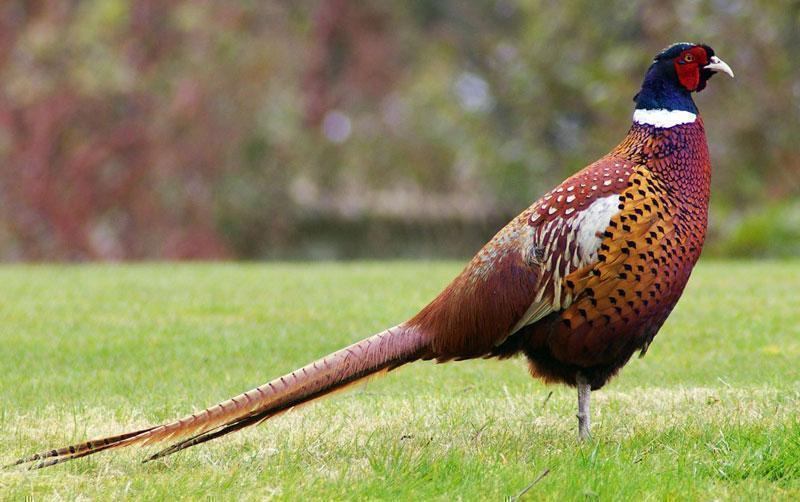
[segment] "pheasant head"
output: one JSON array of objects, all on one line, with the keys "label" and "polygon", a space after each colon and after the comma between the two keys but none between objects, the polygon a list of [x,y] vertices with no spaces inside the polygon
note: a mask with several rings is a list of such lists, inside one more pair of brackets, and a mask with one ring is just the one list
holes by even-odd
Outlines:
[{"label": "pheasant head", "polygon": [[656,56],[646,74],[641,89],[634,98],[636,105],[634,121],[665,127],[669,127],[683,123],[693,122],[698,112],[691,95],[694,92],[700,92],[705,88],[708,80],[717,72],[722,72],[733,78],[734,74],[729,65],[716,56],[712,48],[704,44],[678,43],[665,49]]}]

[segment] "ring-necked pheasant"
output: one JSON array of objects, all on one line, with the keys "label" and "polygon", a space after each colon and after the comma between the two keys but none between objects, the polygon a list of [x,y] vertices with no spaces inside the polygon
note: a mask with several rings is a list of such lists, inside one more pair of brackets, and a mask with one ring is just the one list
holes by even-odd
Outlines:
[{"label": "ring-necked pheasant", "polygon": [[682,293],[701,250],[705,236],[710,185],[710,165],[704,127],[690,93],[701,91],[714,73],[720,71],[733,77],[733,71],[706,45],[681,43],[671,46],[656,56],[635,99],[634,123],[623,141],[609,153],[560,184],[515,218],[492,239],[442,293],[413,318],[257,388],[174,422],[41,453],[16,462],[35,462],[34,467],[43,467],[117,447],[175,439],[180,441],[148,458],[158,458],[257,423],[367,377],[420,359],[457,360],[482,357],[508,357],[522,352],[529,359],[531,374],[548,382],[559,382],[578,387],[579,438],[589,437],[589,391],[601,388],[638,350],[643,355]]}]

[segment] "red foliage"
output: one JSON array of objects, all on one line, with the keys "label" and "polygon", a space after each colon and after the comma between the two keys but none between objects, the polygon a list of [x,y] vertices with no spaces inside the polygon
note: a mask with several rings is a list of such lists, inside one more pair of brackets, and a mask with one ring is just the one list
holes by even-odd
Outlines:
[{"label": "red foliage", "polygon": [[[11,99],[6,91],[0,93],[0,132],[5,139],[0,185],[3,217],[9,234],[14,237],[17,257],[36,260],[135,259],[158,257],[170,259],[227,257],[229,252],[215,230],[208,186],[224,153],[215,138],[220,136],[213,119],[193,127],[194,116],[206,106],[204,90],[192,84],[179,85],[162,100],[133,86],[130,91],[93,95],[83,90],[67,77],[50,67],[44,69],[51,81],[43,92],[34,92],[27,100]],[[133,3],[123,54],[142,76],[172,58],[180,35],[162,21],[166,13],[162,2],[151,0]],[[21,32],[35,22],[60,34],[61,16],[75,14],[58,2],[45,2],[47,7],[33,8],[34,3],[19,2],[0,11],[0,65],[12,55]]]}]

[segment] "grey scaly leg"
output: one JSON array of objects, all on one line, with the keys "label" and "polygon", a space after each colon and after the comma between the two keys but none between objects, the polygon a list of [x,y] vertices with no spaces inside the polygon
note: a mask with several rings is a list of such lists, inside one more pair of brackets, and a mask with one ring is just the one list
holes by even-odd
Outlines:
[{"label": "grey scaly leg", "polygon": [[579,373],[576,378],[578,393],[578,413],[577,415],[579,428],[578,435],[580,440],[588,440],[590,437],[590,399],[591,387],[587,380]]}]

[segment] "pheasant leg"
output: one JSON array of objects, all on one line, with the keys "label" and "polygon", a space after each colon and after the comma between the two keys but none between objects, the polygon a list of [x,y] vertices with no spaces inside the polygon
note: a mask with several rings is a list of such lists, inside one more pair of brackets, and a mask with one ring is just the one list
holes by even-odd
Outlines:
[{"label": "pheasant leg", "polygon": [[578,431],[579,440],[583,441],[590,439],[590,400],[591,386],[583,376],[579,374],[577,377],[578,401],[578,414],[577,414],[579,430]]}]

